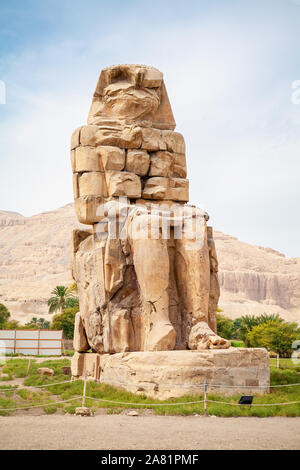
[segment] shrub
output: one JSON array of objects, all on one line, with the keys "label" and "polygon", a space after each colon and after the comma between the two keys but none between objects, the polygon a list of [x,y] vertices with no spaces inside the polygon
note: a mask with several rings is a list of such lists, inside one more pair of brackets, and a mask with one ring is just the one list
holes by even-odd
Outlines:
[{"label": "shrub", "polygon": [[298,325],[295,323],[290,323],[276,320],[278,321],[271,321],[257,325],[247,334],[247,341],[251,347],[264,347],[270,351],[274,351],[282,357],[290,357],[293,351],[292,347],[292,343],[296,340],[298,332]]},{"label": "shrub", "polygon": [[231,339],[233,334],[233,330],[234,321],[224,315],[217,313],[217,331],[220,336],[226,339]]},{"label": "shrub", "polygon": [[245,342],[246,346],[250,346],[248,339],[248,335],[251,330],[258,325],[267,323],[273,321],[280,323],[284,321],[278,314],[262,314],[258,316],[250,315],[245,315],[236,319],[234,322],[234,328],[233,334],[234,338],[237,338]]},{"label": "shrub", "polygon": [[38,319],[35,317],[33,317],[30,322],[29,322],[25,324],[24,329],[49,329],[50,327],[50,321],[48,321],[43,318],[42,317]]},{"label": "shrub", "polygon": [[3,325],[4,330],[5,329],[9,329],[13,330],[17,329],[21,329],[21,327],[18,321],[16,320],[12,320],[7,322]]},{"label": "shrub", "polygon": [[242,341],[248,346],[247,341],[247,337],[248,333],[252,330],[252,328],[259,324],[259,322],[258,318],[253,315],[245,315],[236,319],[234,322],[233,328],[235,337],[236,337]]},{"label": "shrub", "polygon": [[8,320],[10,316],[10,313],[6,306],[4,304],[0,303],[0,328],[4,328],[5,326],[5,324]]}]

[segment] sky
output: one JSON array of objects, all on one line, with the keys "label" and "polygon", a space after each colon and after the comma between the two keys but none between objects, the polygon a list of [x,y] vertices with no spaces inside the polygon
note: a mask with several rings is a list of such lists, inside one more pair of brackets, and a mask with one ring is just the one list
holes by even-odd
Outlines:
[{"label": "sky", "polygon": [[70,136],[76,127],[85,124],[92,96],[101,68],[120,63],[135,63],[155,66],[163,72],[178,131],[184,135],[187,149],[188,177],[190,181],[190,202],[204,208],[210,215],[210,223],[215,229],[234,236],[245,242],[275,249],[290,257],[300,257],[300,207],[300,0],[147,0],[104,1],[100,0],[0,0],[0,160],[1,164],[0,209],[18,212],[26,216],[58,208],[73,200],[71,168],[69,154]]}]

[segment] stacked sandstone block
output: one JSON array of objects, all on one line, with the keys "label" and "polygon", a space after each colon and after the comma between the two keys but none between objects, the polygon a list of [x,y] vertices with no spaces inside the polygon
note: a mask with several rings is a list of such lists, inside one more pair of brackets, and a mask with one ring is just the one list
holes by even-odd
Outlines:
[{"label": "stacked sandstone block", "polygon": [[189,198],[184,139],[180,133],[152,128],[128,125],[119,129],[103,126],[87,125],[76,129],[72,136],[71,143],[71,159],[73,174],[74,195],[76,212],[81,223],[90,224],[96,223],[101,219],[97,214],[97,208],[105,201],[120,196],[125,196],[131,200],[143,199],[148,200],[187,202]]}]

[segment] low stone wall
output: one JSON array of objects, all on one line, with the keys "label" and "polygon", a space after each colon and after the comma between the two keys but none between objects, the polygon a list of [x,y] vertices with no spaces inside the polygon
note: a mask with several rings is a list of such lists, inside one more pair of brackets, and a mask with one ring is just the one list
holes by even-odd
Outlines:
[{"label": "low stone wall", "polygon": [[[141,394],[160,399],[165,399],[187,395],[202,394],[204,380],[206,379],[208,386],[208,392],[225,395],[244,394],[261,394],[269,391],[270,380],[269,359],[267,350],[258,348],[232,348],[221,350],[194,351],[188,350],[145,352],[133,352],[112,354],[76,353],[72,359],[72,376],[82,377],[87,371],[90,378],[100,382],[123,388],[133,393]],[[223,387],[213,387],[213,385],[223,385]]]}]

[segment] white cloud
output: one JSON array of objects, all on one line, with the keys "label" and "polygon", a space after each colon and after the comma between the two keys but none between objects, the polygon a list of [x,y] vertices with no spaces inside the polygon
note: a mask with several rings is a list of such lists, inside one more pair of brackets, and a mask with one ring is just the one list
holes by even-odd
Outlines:
[{"label": "white cloud", "polygon": [[39,45],[3,59],[7,67],[6,75],[7,95],[6,115],[2,119],[0,142],[2,166],[5,179],[0,189],[2,209],[18,211],[26,215],[55,208],[72,200],[71,171],[69,161],[69,139],[73,130],[85,122],[92,94],[101,68],[114,63],[148,63],[163,70],[178,129],[185,135],[188,152],[187,156],[192,202],[205,205],[215,228],[240,237],[245,241],[274,247],[292,256],[299,255],[298,246],[300,223],[297,219],[295,200],[299,199],[299,138],[300,106],[291,104],[291,83],[300,77],[294,76],[295,64],[287,58],[297,54],[296,22],[291,17],[289,25],[282,21],[282,9],[276,8],[271,19],[268,14],[248,16],[248,22],[239,21],[243,16],[232,17],[229,10],[224,17],[223,10],[211,16],[205,13],[182,23],[149,22],[146,17],[135,18],[130,10],[128,16],[116,19],[101,29],[101,21],[91,15],[90,30],[81,30],[79,21],[76,25],[73,36]]}]

